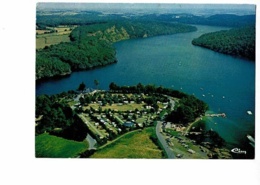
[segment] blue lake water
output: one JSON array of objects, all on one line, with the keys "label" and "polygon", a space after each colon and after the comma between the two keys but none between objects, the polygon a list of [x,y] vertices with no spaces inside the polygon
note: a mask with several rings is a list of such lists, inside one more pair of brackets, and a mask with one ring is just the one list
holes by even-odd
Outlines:
[{"label": "blue lake water", "polygon": [[[45,94],[54,94],[70,90],[75,90],[82,81],[89,87],[95,88],[94,81],[96,79],[100,82],[99,88],[104,89],[108,89],[109,83],[114,82],[119,85],[135,85],[140,82],[144,84],[151,84],[160,85],[173,88],[194,95],[208,104],[211,112],[220,113],[225,112],[228,118],[210,118],[207,124],[207,128],[217,131],[227,142],[230,148],[235,147],[241,148],[245,147],[246,139],[246,133],[254,136],[255,124],[254,112],[255,108],[255,63],[247,60],[218,53],[210,50],[195,46],[191,44],[192,39],[197,37],[204,33],[227,29],[227,28],[204,26],[197,26],[198,31],[190,33],[186,33],[141,39],[126,40],[114,44],[117,54],[118,63],[101,68],[89,71],[74,72],[68,77],[56,80],[50,80],[36,85],[36,95]],[[245,112],[249,110],[254,113],[250,116]]]}]

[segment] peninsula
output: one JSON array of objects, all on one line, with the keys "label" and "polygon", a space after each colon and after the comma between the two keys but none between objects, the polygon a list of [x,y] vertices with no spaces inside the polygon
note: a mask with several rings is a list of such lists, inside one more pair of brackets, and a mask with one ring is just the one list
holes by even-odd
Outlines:
[{"label": "peninsula", "polygon": [[[79,85],[78,91],[71,91],[52,96],[41,95],[36,98],[36,157],[55,157],[57,154],[53,151],[58,151],[62,157],[66,157],[58,150],[71,150],[71,157],[118,158],[231,158],[229,152],[224,147],[224,140],[214,131],[205,130],[204,115],[208,107],[204,102],[191,95],[167,88],[139,84],[135,86],[119,86],[114,83],[109,84],[110,91],[95,90],[91,92],[87,92],[84,83]],[[63,143],[58,146],[53,145],[45,140]],[[128,147],[122,150],[122,144]]]}]

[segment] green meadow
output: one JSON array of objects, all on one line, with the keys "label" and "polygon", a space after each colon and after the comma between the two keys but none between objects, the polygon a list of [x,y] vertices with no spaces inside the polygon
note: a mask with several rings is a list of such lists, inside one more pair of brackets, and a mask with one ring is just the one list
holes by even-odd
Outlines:
[{"label": "green meadow", "polygon": [[36,157],[41,158],[67,158],[71,157],[71,158],[79,156],[78,155],[78,154],[88,149],[88,144],[86,141],[80,142],[69,140],[54,136],[44,133],[45,134],[38,135],[36,138],[35,144],[36,148],[35,149],[36,153]]},{"label": "green meadow", "polygon": [[149,158],[154,159],[163,158],[163,151],[159,149],[157,145],[149,138],[155,134],[155,132],[154,127],[150,127],[140,131],[137,131],[125,134],[123,137],[100,149],[95,152],[91,157],[92,158]]}]

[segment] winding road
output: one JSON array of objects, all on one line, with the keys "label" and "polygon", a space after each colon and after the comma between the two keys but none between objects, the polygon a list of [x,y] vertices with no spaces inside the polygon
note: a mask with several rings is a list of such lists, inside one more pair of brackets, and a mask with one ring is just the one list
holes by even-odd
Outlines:
[{"label": "winding road", "polygon": [[167,155],[169,159],[173,159],[176,158],[171,148],[170,148],[165,140],[164,136],[162,135],[160,131],[161,131],[162,123],[161,121],[158,121],[156,127],[156,133],[157,137],[162,145],[167,154]]}]

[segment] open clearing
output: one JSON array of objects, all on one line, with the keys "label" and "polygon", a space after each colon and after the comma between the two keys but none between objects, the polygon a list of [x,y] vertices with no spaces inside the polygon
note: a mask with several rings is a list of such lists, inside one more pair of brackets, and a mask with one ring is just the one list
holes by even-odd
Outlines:
[{"label": "open clearing", "polygon": [[93,158],[152,158],[154,159],[159,158],[163,158],[162,154],[164,153],[154,144],[150,138],[151,135],[155,134],[155,132],[154,127],[150,127],[140,131],[138,131],[130,133],[125,135],[121,138],[116,141],[97,151],[90,157]]},{"label": "open clearing", "polygon": [[48,46],[58,44],[62,42],[70,42],[69,34],[59,35],[58,34],[54,35],[49,34],[45,34],[45,36],[37,37],[36,40],[36,49],[41,49],[45,47],[46,46]]},{"label": "open clearing", "polygon": [[35,144],[36,148],[36,157],[43,158],[60,158],[77,157],[78,154],[88,149],[88,144],[86,141],[80,142],[69,140],[54,136],[44,133],[45,134],[38,135],[36,138]]},{"label": "open clearing", "polygon": [[[71,32],[76,26],[69,27],[67,26],[60,26],[56,27],[47,27],[46,30],[36,30],[36,49],[41,49],[47,46],[58,44],[62,42],[70,42],[70,40],[69,36]],[[48,33],[46,32],[51,32],[53,30],[56,32],[52,33]]]}]

